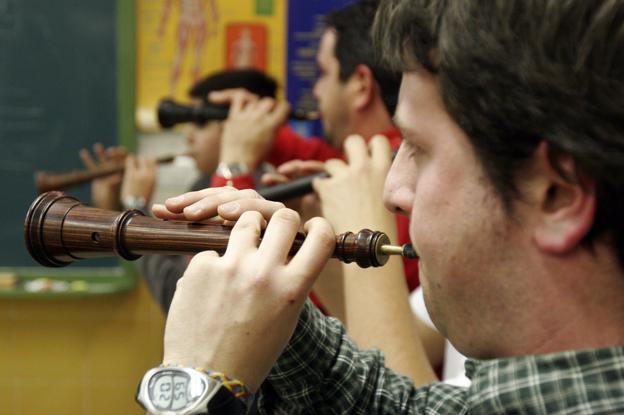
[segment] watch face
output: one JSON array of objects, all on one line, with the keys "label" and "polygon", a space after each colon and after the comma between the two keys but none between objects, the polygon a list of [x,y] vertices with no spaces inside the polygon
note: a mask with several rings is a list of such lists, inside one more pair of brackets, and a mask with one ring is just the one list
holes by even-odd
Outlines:
[{"label": "watch face", "polygon": [[207,385],[203,378],[192,377],[187,373],[181,370],[172,370],[159,371],[149,380],[148,391],[149,399],[156,409],[160,411],[168,411],[179,410],[188,407],[198,400],[206,389]]}]

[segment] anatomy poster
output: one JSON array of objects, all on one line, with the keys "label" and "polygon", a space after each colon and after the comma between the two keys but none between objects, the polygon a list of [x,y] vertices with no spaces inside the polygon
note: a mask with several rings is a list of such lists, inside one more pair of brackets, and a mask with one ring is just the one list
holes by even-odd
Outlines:
[{"label": "anatomy poster", "polygon": [[[242,68],[251,67],[263,70],[275,77],[283,88],[280,92],[297,108],[312,109],[316,106],[311,91],[317,76],[315,57],[319,40],[324,27],[324,15],[334,9],[343,7],[354,0],[137,0],[137,126],[143,130],[155,129],[155,109],[160,98],[171,97],[180,101],[187,101],[187,91],[196,80],[212,72],[227,68]],[[293,122],[293,126],[303,134],[320,134],[320,124],[306,121]]]},{"label": "anatomy poster", "polygon": [[170,97],[182,101],[187,100],[187,92],[194,82],[209,73],[226,68],[239,68],[252,67],[261,69],[273,76],[283,85],[286,54],[286,35],[285,12],[286,2],[282,0],[137,0],[137,124],[140,129],[152,129],[155,119],[155,109],[159,100],[164,97]]}]

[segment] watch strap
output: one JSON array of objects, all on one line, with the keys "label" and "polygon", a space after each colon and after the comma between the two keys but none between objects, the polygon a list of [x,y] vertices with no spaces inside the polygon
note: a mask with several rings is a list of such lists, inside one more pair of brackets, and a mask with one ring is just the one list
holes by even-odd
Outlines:
[{"label": "watch strap", "polygon": [[241,415],[247,413],[248,406],[244,401],[238,398],[227,388],[222,384],[216,394],[212,397],[208,403],[208,414],[231,415]]}]

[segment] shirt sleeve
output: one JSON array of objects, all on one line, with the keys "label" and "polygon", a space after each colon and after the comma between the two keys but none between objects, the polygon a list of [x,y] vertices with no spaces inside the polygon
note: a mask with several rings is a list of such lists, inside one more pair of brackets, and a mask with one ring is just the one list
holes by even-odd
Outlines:
[{"label": "shirt sleeve", "polygon": [[459,406],[453,406],[454,413],[460,413],[464,390],[454,390],[451,386],[435,384],[416,389],[409,378],[399,375],[384,367],[383,355],[377,350],[359,350],[346,334],[341,324],[335,319],[324,316],[307,300],[292,338],[258,393],[258,411],[263,414],[279,413],[296,414],[411,414],[424,413],[431,391],[435,391],[435,395],[458,398]]},{"label": "shirt sleeve", "polygon": [[140,272],[147,285],[152,296],[158,303],[165,314],[168,313],[176,288],[177,282],[183,275],[188,264],[188,257],[184,256],[153,255],[140,258],[139,263]]},{"label": "shirt sleeve", "polygon": [[278,166],[290,160],[315,160],[324,161],[334,158],[344,158],[341,151],[332,147],[325,140],[315,137],[305,138],[299,135],[290,126],[282,126],[278,131],[272,148],[267,159],[267,161],[275,166]]},{"label": "shirt sleeve", "polygon": [[253,177],[251,174],[238,176],[228,179],[225,178],[216,174],[214,174],[211,179],[210,187],[216,187],[231,186],[235,188],[240,190],[245,189],[250,189],[255,188],[255,185]]}]

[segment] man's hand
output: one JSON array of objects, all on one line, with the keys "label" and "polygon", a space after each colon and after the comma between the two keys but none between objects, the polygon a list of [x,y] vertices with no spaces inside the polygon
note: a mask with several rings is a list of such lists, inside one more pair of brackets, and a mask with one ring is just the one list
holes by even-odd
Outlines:
[{"label": "man's hand", "polygon": [[[268,186],[285,183],[297,178],[314,173],[325,171],[325,163],[320,161],[312,160],[291,160],[279,166],[275,172],[265,173],[261,178],[261,183]],[[303,221],[305,221],[313,217],[322,216],[320,201],[316,193],[313,192],[298,198],[286,201],[286,206],[297,211],[300,215]]]},{"label": "man's hand", "polygon": [[164,205],[155,203],[151,208],[155,216],[162,219],[174,220],[203,221],[212,219],[236,221],[243,212],[251,210],[260,212],[267,221],[277,210],[284,208],[284,204],[265,200],[253,189],[237,190],[232,187],[221,187],[219,188],[210,188],[186,193],[166,200]]},{"label": "man's hand", "polygon": [[219,161],[225,163],[243,163],[252,171],[266,156],[271,148],[278,127],[286,122],[291,107],[285,101],[277,102],[270,97],[259,98],[255,95],[243,89],[231,89],[211,92],[208,99],[215,104],[230,104],[229,114],[224,126],[221,142]]},{"label": "man's hand", "polygon": [[[117,174],[93,180],[91,190],[92,203],[95,207],[112,210],[120,210],[120,189],[122,178],[122,174]],[[122,166],[126,155],[126,149],[119,147],[110,147],[105,150],[101,143],[96,143],[93,147],[93,152],[98,160],[96,162],[87,149],[81,149],[79,155],[84,165],[88,171],[93,171],[99,168],[105,168],[111,166]]]},{"label": "man's hand", "polygon": [[326,171],[330,174],[329,178],[315,179],[313,185],[321,200],[323,215],[332,225],[337,232],[356,231],[374,225],[376,230],[381,230],[388,233],[391,238],[396,232],[396,226],[394,216],[384,207],[382,199],[383,187],[392,159],[391,149],[387,138],[380,136],[373,137],[367,145],[361,136],[350,136],[345,140],[344,147],[347,163],[337,159],[328,160],[325,164]]},{"label": "man's hand", "polygon": [[[154,212],[161,217],[165,211],[172,215],[185,215],[186,209],[195,206],[201,206],[202,216],[190,215],[194,218],[204,219],[218,215],[237,222],[232,230],[226,253],[220,258],[215,252],[203,252],[194,257],[178,285],[168,316],[165,332],[163,363],[197,367],[224,372],[228,376],[242,380],[254,392],[269,372],[294,331],[300,311],[310,288],[334,249],[335,235],[330,225],[320,217],[305,223],[306,239],[298,253],[289,260],[288,252],[301,223],[297,212],[281,207],[279,203],[266,201],[247,191],[238,192],[227,188],[216,188],[186,194],[174,200],[168,200],[166,206],[155,207]],[[258,237],[267,220],[269,220],[261,244]]]},{"label": "man's hand", "polygon": [[146,204],[150,201],[153,194],[156,182],[157,168],[157,160],[153,157],[146,157],[144,158],[128,155],[125,164],[125,172],[121,189],[121,201],[128,197],[142,197]]}]

